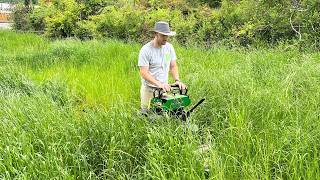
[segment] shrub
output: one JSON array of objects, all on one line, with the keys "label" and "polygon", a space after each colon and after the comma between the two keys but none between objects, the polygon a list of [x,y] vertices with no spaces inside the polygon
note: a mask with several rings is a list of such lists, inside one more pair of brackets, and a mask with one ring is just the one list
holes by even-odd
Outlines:
[{"label": "shrub", "polygon": [[47,25],[46,30],[46,35],[50,37],[60,38],[74,36],[75,34],[75,30],[77,27],[77,21],[79,21],[80,12],[83,7],[81,4],[77,4],[75,0],[58,0],[53,2],[54,7],[56,8],[52,17],[47,17],[46,20]]},{"label": "shrub", "polygon": [[54,11],[52,9],[45,6],[39,6],[37,9],[36,7],[32,13],[30,13],[30,23],[32,27],[33,30],[38,31],[44,31],[46,27],[46,23],[45,19],[48,17],[52,17],[54,13]]},{"label": "shrub", "polygon": [[319,48],[320,44],[320,25],[318,21],[320,17],[320,3],[316,0],[296,1],[286,0],[278,2],[274,0],[270,1],[264,1],[244,0],[240,1],[218,0],[212,1],[200,0],[196,1],[180,0],[168,1],[140,0],[127,2],[122,0],[114,1],[92,0],[54,0],[51,4],[41,3],[39,8],[35,8],[29,16],[26,9],[20,6],[16,9],[15,22],[14,28],[19,29],[30,29],[30,25],[35,30],[45,30],[47,36],[51,37],[60,38],[75,36],[81,39],[102,38],[100,37],[114,38],[131,41],[145,42],[151,38],[150,30],[153,28],[155,22],[161,20],[168,21],[171,25],[173,30],[177,32],[177,36],[173,39],[180,44],[185,45],[198,45],[210,47],[217,43],[232,46],[245,46],[270,44],[271,46],[283,41],[288,42],[297,42],[301,45],[311,44],[314,48]]},{"label": "shrub", "polygon": [[29,12],[28,8],[27,8],[21,4],[17,4],[13,12],[12,17],[14,23],[13,24],[13,28],[17,30],[24,30],[22,31],[30,30],[31,28],[30,20],[29,16]]}]

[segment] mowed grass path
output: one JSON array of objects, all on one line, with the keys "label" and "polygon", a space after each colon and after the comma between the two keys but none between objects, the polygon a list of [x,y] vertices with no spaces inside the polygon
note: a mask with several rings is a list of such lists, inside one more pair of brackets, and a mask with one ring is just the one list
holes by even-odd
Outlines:
[{"label": "mowed grass path", "polygon": [[[112,40],[83,42],[71,39],[51,41],[32,34],[21,34],[0,30],[0,178],[78,179],[117,178],[142,179],[277,179],[315,179],[320,177],[319,166],[320,151],[320,125],[319,120],[320,108],[320,53],[300,52],[294,49],[284,51],[280,48],[256,50],[218,48],[206,50],[176,47],[181,79],[188,84],[193,103],[202,97],[206,98],[205,104],[193,114],[191,121],[199,127],[198,131],[192,131],[176,120],[164,117],[145,118],[139,115],[139,93],[140,79],[137,66],[137,58],[141,45],[124,43]],[[196,151],[201,144],[211,145],[210,151],[203,153]],[[205,164],[209,166],[210,173],[206,174],[204,170]]]}]

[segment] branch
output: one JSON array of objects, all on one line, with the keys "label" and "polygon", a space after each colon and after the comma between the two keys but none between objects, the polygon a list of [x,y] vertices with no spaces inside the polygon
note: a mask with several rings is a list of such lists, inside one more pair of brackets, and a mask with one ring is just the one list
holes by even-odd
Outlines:
[{"label": "branch", "polygon": [[292,29],[293,29],[293,31],[299,35],[299,41],[301,41],[302,36],[300,32],[300,28],[299,26],[299,31],[297,31],[294,27],[292,23],[292,19],[293,13],[292,13],[289,20],[290,20],[290,24]]}]

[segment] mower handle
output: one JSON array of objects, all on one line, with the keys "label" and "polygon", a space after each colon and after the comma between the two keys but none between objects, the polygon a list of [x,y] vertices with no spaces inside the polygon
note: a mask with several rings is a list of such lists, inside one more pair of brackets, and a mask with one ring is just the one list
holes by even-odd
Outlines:
[{"label": "mower handle", "polygon": [[176,84],[172,84],[169,86],[174,87],[180,87]]},{"label": "mower handle", "polygon": [[[156,92],[158,92],[158,96],[157,97],[161,98],[164,92],[162,88],[155,88],[155,90],[153,91],[153,95],[154,99],[156,96]],[[182,90],[180,89],[179,89],[179,93],[182,95],[187,95],[187,89]],[[178,88],[180,87],[177,85],[169,85],[173,88]]]},{"label": "mower handle", "polygon": [[161,98],[164,92],[162,88],[155,88],[155,90],[153,92],[153,97],[156,98],[156,92],[158,92],[158,97]]},{"label": "mower handle", "polygon": [[180,93],[182,95],[187,95],[188,90],[187,89],[187,88],[182,90],[181,88],[180,90],[179,85],[175,84],[172,85],[169,85],[173,88],[179,88],[179,94]]}]

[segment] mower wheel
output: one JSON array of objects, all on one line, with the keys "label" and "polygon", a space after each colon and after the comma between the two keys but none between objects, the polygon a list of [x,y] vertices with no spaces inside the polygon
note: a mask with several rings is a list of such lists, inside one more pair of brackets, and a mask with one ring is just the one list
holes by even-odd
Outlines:
[{"label": "mower wheel", "polygon": [[182,111],[181,116],[182,121],[185,122],[186,122],[188,117],[187,118],[187,113],[184,111]]}]

